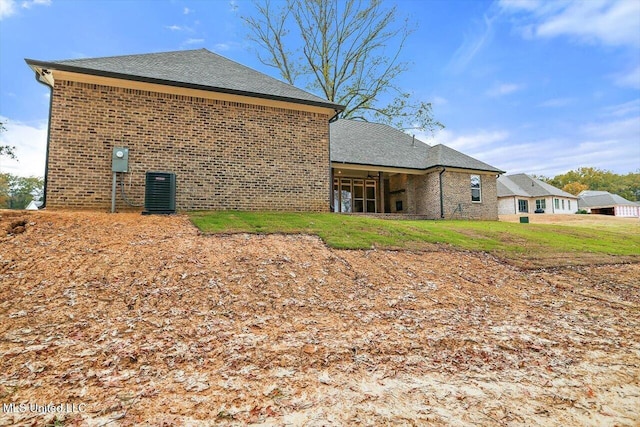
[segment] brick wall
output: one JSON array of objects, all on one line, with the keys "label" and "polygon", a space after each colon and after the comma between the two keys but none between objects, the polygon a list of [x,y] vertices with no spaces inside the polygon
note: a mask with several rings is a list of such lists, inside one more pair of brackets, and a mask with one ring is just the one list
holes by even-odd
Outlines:
[{"label": "brick wall", "polygon": [[[471,201],[471,188],[470,177],[471,173],[467,172],[446,171],[442,176],[444,219],[461,219],[494,220],[498,219],[497,183],[495,175],[481,174],[481,203],[475,203]],[[432,219],[441,219],[440,204],[440,183],[439,170],[422,175],[407,175],[401,174],[391,177],[390,182],[391,190],[397,192],[397,200],[403,200],[404,213],[412,215],[420,215]],[[392,212],[396,212],[392,203]],[[405,192],[398,192],[401,188]]]},{"label": "brick wall", "polygon": [[495,175],[480,174],[481,184],[481,202],[475,203],[471,201],[471,192],[470,173],[446,171],[443,175],[444,211],[446,219],[457,219],[498,220],[497,180]]},{"label": "brick wall", "polygon": [[[407,174],[396,174],[389,177],[389,205],[391,213],[408,213],[409,208],[407,202]],[[400,205],[402,210],[396,210]]]},{"label": "brick wall", "polygon": [[[177,176],[177,209],[218,209],[305,211],[327,211],[329,207],[329,128],[328,115],[262,106],[74,82],[56,81],[53,93],[47,188],[47,206],[51,208],[79,208],[109,210],[111,205],[111,160],[113,147],[129,147],[129,173],[124,174],[127,198],[138,204],[144,203],[144,179],[146,170],[175,172]],[[121,198],[118,186],[117,209],[130,209]]]},{"label": "brick wall", "polygon": [[431,219],[440,219],[440,199],[439,176],[439,172],[433,172],[422,175],[414,175],[410,177],[409,183],[409,187],[414,189],[410,192],[414,195],[415,202],[409,204],[413,207],[411,213],[421,215],[425,215]]}]

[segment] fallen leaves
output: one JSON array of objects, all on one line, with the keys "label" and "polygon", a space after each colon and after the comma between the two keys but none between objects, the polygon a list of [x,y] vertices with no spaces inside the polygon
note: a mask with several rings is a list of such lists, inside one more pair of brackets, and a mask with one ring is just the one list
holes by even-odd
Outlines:
[{"label": "fallen leaves", "polygon": [[[5,402],[86,402],[87,411],[66,415],[65,423],[132,425],[153,422],[169,425],[244,424],[252,423],[329,425],[420,424],[446,425],[491,424],[631,425],[639,417],[640,375],[640,265],[621,265],[521,271],[484,254],[452,252],[332,251],[313,236],[202,236],[181,216],[164,217],[120,214],[36,212],[19,214],[26,222],[26,232],[0,237],[0,395]],[[2,413],[0,425],[25,422],[27,415]],[[0,227],[10,226],[15,217],[1,217]]]}]

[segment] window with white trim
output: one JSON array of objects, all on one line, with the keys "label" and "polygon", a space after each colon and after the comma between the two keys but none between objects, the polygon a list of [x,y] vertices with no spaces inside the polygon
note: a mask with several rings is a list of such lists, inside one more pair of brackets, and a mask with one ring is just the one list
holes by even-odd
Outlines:
[{"label": "window with white trim", "polygon": [[518,199],[518,211],[522,213],[524,213],[528,212],[528,201],[524,199]]},{"label": "window with white trim", "polygon": [[480,175],[470,175],[471,191],[471,198],[472,202],[481,202],[481,182]]}]

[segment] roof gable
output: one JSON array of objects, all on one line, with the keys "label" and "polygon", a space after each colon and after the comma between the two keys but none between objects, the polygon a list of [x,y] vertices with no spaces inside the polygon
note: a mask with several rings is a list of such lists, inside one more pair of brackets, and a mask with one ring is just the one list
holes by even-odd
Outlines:
[{"label": "roof gable", "polygon": [[533,198],[538,197],[554,196],[577,199],[577,197],[540,180],[532,177],[526,174],[516,174],[512,175],[502,176],[498,178],[498,197],[516,196],[529,197]]},{"label": "roof gable", "polygon": [[337,105],[303,90],[204,49],[198,49],[146,54],[50,61],[46,62],[27,59],[29,65],[79,73],[176,86],[293,102],[332,108],[336,110],[343,110],[342,106]]}]

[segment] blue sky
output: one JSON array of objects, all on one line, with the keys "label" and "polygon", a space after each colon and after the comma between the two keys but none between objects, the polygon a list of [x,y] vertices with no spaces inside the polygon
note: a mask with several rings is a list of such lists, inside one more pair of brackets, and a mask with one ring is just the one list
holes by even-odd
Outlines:
[{"label": "blue sky", "polygon": [[[528,173],[552,176],[583,166],[596,167],[623,174],[640,170],[640,0],[531,1],[387,0],[385,4],[397,4],[399,18],[408,17],[417,27],[406,45],[402,59],[411,63],[397,84],[420,100],[433,102],[435,117],[447,126],[432,138],[417,132],[416,136],[430,144],[442,143],[511,173]],[[18,162],[0,158],[0,171],[26,175],[44,175],[49,90],[36,82],[24,59],[52,60],[205,48],[278,78],[278,72],[260,63],[240,16],[254,13],[250,1],[162,1],[0,0],[0,114],[8,131],[0,135],[1,144],[17,145]]]}]

